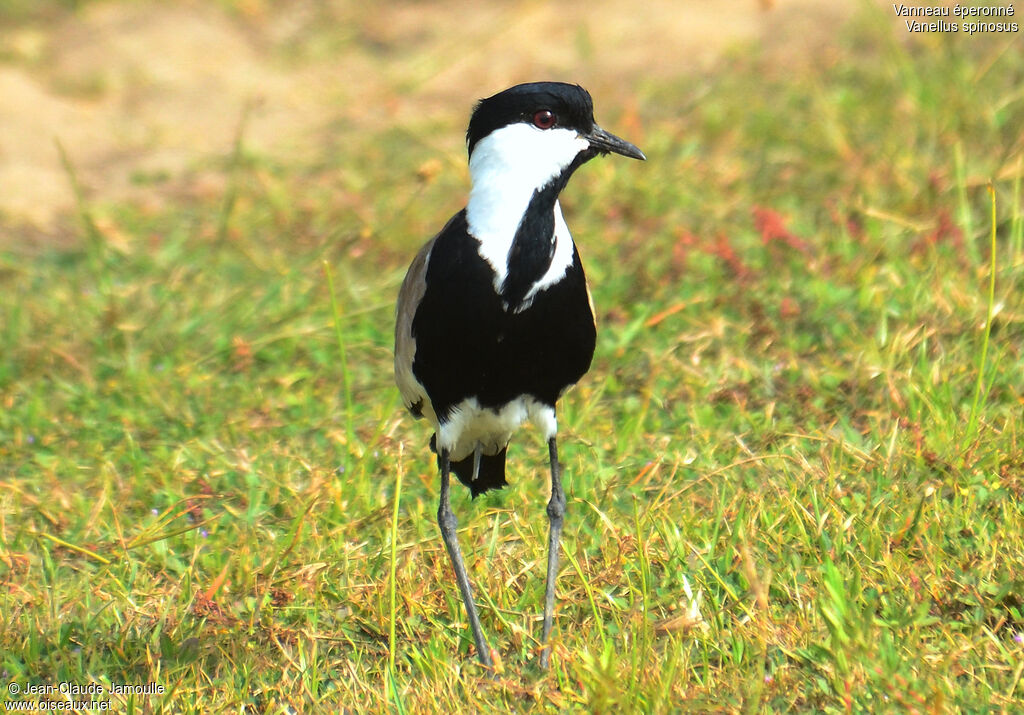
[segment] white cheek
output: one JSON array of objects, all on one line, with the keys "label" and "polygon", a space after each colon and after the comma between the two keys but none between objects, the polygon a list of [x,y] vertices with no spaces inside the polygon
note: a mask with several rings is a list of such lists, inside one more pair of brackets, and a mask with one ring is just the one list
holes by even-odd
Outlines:
[{"label": "white cheek", "polygon": [[570,164],[579,152],[588,148],[589,144],[577,131],[570,129],[554,129],[542,130],[524,123],[518,123],[499,128],[477,143],[470,159],[470,169],[474,183],[493,181],[515,181],[533,188],[543,186]]}]

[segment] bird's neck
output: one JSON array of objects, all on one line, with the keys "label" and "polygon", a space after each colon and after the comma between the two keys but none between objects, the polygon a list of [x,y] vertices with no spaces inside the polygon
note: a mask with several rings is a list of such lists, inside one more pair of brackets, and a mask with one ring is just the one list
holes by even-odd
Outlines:
[{"label": "bird's neck", "polygon": [[576,166],[572,165],[538,187],[522,181],[512,181],[509,174],[489,173],[474,174],[474,183],[466,210],[467,221],[470,232],[479,243],[478,252],[494,271],[494,286],[508,308],[519,310],[526,309],[537,291],[561,278],[572,261],[573,245],[557,199]]},{"label": "bird's neck", "polygon": [[551,269],[560,254],[558,247],[560,235],[572,246],[557,203],[559,194],[573,172],[588,157],[586,141],[570,130],[542,131],[523,123],[510,125],[494,131],[476,144],[470,157],[470,168],[473,184],[466,211],[469,232],[479,243],[478,252],[494,271],[494,287],[508,306],[521,305],[533,288]]},{"label": "bird's neck", "polygon": [[[559,237],[556,231],[556,216],[561,219],[561,212],[557,199],[563,183],[556,179],[551,184],[534,192],[517,228],[507,255],[507,274],[500,288],[500,294],[507,305],[520,306],[550,268],[555,254]],[[567,233],[562,240],[569,239]]]},{"label": "bird's neck", "polygon": [[[485,166],[483,171],[474,172],[473,183],[466,210],[467,223],[471,234],[480,242],[479,253],[488,262],[495,273],[495,287],[499,291],[509,271],[509,255],[519,227],[527,213],[538,187],[512,172],[491,171]],[[556,195],[547,208],[547,213],[553,215]],[[544,207],[536,206],[531,213],[538,213]]]}]

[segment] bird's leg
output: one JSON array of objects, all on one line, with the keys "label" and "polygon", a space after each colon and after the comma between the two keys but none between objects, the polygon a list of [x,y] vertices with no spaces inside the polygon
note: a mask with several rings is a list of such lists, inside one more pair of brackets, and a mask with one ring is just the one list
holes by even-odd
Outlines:
[{"label": "bird's leg", "polygon": [[549,665],[551,650],[549,640],[553,617],[555,594],[555,585],[559,563],[560,538],[565,510],[565,497],[561,482],[561,469],[558,461],[556,440],[553,436],[549,441],[549,452],[551,471],[551,496],[547,506],[547,513],[550,525],[549,536],[549,547],[545,594],[542,639],[543,648],[541,652],[540,662],[541,668],[546,669]]},{"label": "bird's leg", "polygon": [[484,637],[475,605],[472,596],[472,591],[467,572],[462,557],[456,534],[457,520],[451,508],[449,497],[450,464],[448,450],[444,449],[441,456],[441,481],[440,502],[438,512],[438,521],[442,537],[449,555],[465,607],[478,653],[479,661],[488,668],[493,667],[490,651]]}]

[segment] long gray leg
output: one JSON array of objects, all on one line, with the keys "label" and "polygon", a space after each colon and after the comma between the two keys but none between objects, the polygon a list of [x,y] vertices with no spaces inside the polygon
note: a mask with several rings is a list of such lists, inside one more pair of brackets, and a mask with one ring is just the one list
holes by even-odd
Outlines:
[{"label": "long gray leg", "polygon": [[552,624],[555,594],[555,583],[558,573],[560,540],[566,503],[561,481],[561,469],[558,461],[556,440],[553,436],[549,441],[549,453],[551,469],[551,496],[546,510],[549,520],[549,550],[545,594],[542,641],[543,646],[540,659],[541,668],[548,669],[551,649],[549,639]]},{"label": "long gray leg", "polygon": [[455,573],[457,583],[464,603],[478,653],[479,660],[485,667],[492,668],[493,664],[489,648],[484,637],[472,594],[472,590],[462,557],[456,534],[457,520],[451,508],[449,497],[450,467],[448,450],[443,450],[441,457],[441,481],[440,502],[438,512],[438,524]]}]

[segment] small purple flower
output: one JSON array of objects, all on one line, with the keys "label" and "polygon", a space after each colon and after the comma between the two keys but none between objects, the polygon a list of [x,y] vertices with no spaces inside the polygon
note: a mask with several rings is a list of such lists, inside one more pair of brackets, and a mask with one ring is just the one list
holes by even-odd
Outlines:
[{"label": "small purple flower", "polygon": [[764,677],[764,681],[767,685],[768,684],[772,683],[774,680],[773,675],[765,673]]},{"label": "small purple flower", "polygon": [[1024,632],[1019,631],[1014,634],[1013,639],[1016,643],[1020,644],[1024,644]]},{"label": "small purple flower", "polygon": [[199,531],[201,538],[205,539],[209,536],[209,532],[204,528],[201,528]]},{"label": "small purple flower", "polygon": [[34,444],[36,440],[35,436],[31,434],[30,434],[26,436],[26,442],[29,444]]},{"label": "small purple flower", "polygon": [[151,509],[150,512],[153,516],[158,516],[159,512],[157,508],[156,509],[155,507]]}]

